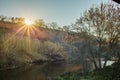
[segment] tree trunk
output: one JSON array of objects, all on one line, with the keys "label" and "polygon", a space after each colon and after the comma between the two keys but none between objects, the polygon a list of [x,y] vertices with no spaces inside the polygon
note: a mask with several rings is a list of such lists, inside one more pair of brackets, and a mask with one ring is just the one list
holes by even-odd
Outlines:
[{"label": "tree trunk", "polygon": [[103,68],[107,66],[106,65],[110,55],[111,55],[111,50],[108,49],[107,54],[109,53],[109,55],[106,55],[104,65],[103,63]]},{"label": "tree trunk", "polygon": [[108,59],[109,58],[105,58],[105,61],[103,65],[103,68],[106,67],[106,66]]},{"label": "tree trunk", "polygon": [[101,56],[102,50],[101,43],[101,39],[99,42],[99,46],[98,55],[99,67],[100,68],[102,68],[101,61]]},{"label": "tree trunk", "polygon": [[101,62],[101,58],[99,54],[99,60],[98,58],[99,64],[99,68],[102,68]]},{"label": "tree trunk", "polygon": [[94,58],[93,61],[95,69],[99,69],[98,68],[97,64]]},{"label": "tree trunk", "polygon": [[90,46],[90,41],[89,43],[88,46],[89,44],[89,49],[91,56],[93,60],[92,59],[95,69],[98,69],[97,62],[96,64],[95,58],[93,54],[92,50]]}]

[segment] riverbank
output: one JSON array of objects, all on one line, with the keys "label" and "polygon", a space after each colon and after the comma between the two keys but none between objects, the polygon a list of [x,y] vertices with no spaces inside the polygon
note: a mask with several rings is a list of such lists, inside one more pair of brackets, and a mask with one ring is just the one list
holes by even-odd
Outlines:
[{"label": "riverbank", "polygon": [[0,70],[9,70],[23,67],[34,65],[41,65],[50,63],[55,64],[65,64],[66,62],[67,61],[63,60],[50,61],[49,59],[49,61],[45,60],[36,60],[32,62],[20,62],[12,63],[8,63],[0,64]]},{"label": "riverbank", "polygon": [[86,73],[81,73],[80,71],[74,72],[65,73],[65,74],[55,77],[49,77],[48,80],[120,80],[120,62],[117,62],[115,63],[110,66],[105,67],[105,68],[94,70],[90,72]]}]

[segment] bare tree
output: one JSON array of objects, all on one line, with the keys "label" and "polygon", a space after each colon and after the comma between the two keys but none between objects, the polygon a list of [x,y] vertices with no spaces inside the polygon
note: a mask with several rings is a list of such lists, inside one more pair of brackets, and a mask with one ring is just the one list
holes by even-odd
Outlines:
[{"label": "bare tree", "polygon": [[[91,54],[92,60],[94,64],[95,68],[102,68],[101,59],[104,57],[105,59],[104,67],[105,66],[106,66],[107,61],[110,57],[111,58],[112,53],[114,52],[117,44],[118,44],[118,40],[119,30],[120,23],[119,23],[120,21],[118,17],[119,17],[119,9],[120,11],[119,7],[117,7],[111,4],[106,4],[100,3],[102,4],[98,7],[94,7],[89,9],[88,11],[84,12],[83,18],[82,16],[79,20],[78,18],[77,21],[75,25],[76,32],[77,31],[82,32],[86,32],[88,36],[86,38],[87,44],[88,42],[89,53]],[[96,60],[97,60],[99,64],[97,66]],[[95,44],[95,42],[96,42],[95,46],[94,44],[93,46],[93,40]],[[105,47],[108,50],[104,50]],[[105,56],[103,56],[104,54]]]}]

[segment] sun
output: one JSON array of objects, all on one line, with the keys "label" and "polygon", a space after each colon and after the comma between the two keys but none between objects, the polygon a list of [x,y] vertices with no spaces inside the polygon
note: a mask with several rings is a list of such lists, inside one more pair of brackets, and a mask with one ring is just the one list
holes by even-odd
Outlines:
[{"label": "sun", "polygon": [[25,19],[25,24],[27,25],[31,25],[35,23],[31,20],[27,19]]}]

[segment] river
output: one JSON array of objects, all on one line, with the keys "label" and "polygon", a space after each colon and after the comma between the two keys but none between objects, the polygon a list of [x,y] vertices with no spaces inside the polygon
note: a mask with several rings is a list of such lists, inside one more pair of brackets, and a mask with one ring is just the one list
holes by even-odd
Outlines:
[{"label": "river", "polygon": [[79,69],[81,68],[76,67],[70,68],[72,67],[69,67],[64,64],[58,64],[48,63],[44,63],[46,64],[39,65],[35,65],[23,67],[15,69],[7,70],[0,70],[0,80],[47,80],[48,77],[51,77],[60,75],[71,70]]}]

